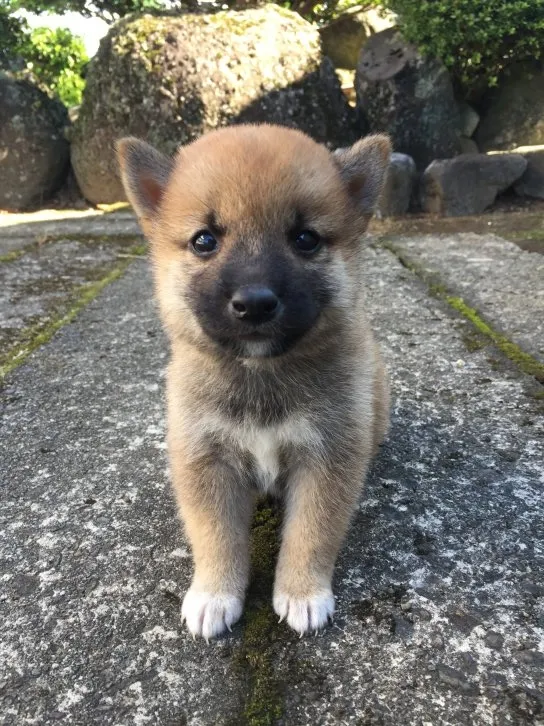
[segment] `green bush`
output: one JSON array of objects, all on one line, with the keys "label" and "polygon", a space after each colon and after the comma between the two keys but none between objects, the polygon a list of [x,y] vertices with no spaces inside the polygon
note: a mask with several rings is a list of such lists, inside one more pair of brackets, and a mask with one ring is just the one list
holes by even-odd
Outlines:
[{"label": "green bush", "polygon": [[43,27],[37,28],[31,32],[25,48],[24,56],[28,70],[35,76],[39,85],[52,94],[57,95],[64,104],[70,107],[80,103],[83,90],[85,83],[81,75],[83,68],[88,61],[88,57],[82,40],[67,29],[60,28],[55,30]]},{"label": "green bush", "polygon": [[4,0],[0,0],[0,68],[9,68],[16,60],[18,51],[26,37],[27,29],[27,23],[22,19],[11,15],[11,11]]},{"label": "green bush", "polygon": [[454,76],[467,91],[483,84],[496,85],[499,73],[513,62],[540,58],[544,47],[544,0],[381,0],[381,4],[399,15],[399,24],[406,38],[413,42],[423,53],[439,58],[452,70]]},{"label": "green bush", "polygon": [[19,54],[23,57],[25,68],[18,74],[30,79],[46,92],[57,97],[68,107],[80,104],[85,82],[82,76],[82,71],[88,59],[84,45],[80,38],[72,34],[69,30],[60,28],[55,30],[43,27],[35,29],[27,34],[19,49]]}]

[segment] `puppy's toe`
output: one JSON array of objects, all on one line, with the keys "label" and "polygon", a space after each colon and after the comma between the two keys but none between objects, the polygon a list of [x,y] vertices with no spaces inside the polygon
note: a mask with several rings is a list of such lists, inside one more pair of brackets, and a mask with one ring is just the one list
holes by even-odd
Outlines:
[{"label": "puppy's toe", "polygon": [[240,597],[229,594],[214,594],[198,591],[190,588],[186,594],[183,603],[181,612],[182,622],[185,621],[190,632],[195,636],[203,636],[206,640],[219,635],[229,628],[240,618],[243,608],[243,603]]},{"label": "puppy's toe", "polygon": [[315,631],[325,626],[334,613],[334,597],[331,590],[320,590],[307,597],[295,597],[286,592],[278,591],[274,596],[273,604],[275,612],[279,615],[280,620],[286,620],[289,626],[302,636],[309,631]]}]

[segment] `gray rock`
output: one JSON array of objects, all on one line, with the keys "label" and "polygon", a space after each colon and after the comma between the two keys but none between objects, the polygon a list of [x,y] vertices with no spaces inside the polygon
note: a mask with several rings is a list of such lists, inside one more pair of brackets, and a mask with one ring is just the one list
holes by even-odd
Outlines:
[{"label": "gray rock", "polygon": [[464,154],[454,159],[443,159],[433,161],[423,174],[421,188],[421,200],[424,211],[445,216],[459,216],[482,213],[494,201],[498,193],[505,190],[521,177],[527,166],[527,161],[519,154],[488,155],[482,154]]},{"label": "gray rock", "polygon": [[319,30],[322,42],[323,51],[337,67],[348,69],[354,69],[362,46],[369,36],[368,30],[358,14],[344,14]]},{"label": "gray rock", "polygon": [[391,159],[387,174],[384,188],[378,205],[377,216],[382,217],[392,217],[404,215],[408,210],[417,174],[414,160],[408,155],[394,152],[391,156]]},{"label": "gray rock", "polygon": [[480,116],[476,110],[466,102],[462,101],[459,105],[460,119],[460,126],[462,135],[466,137],[471,138],[476,130],[480,121]]},{"label": "gray rock", "polygon": [[460,114],[454,95],[450,77],[446,68],[437,61],[421,57],[414,47],[406,42],[397,30],[393,28],[376,34],[365,44],[358,61],[356,77],[357,105],[359,115],[372,131],[385,131],[391,135],[395,150],[412,156],[418,169],[423,169],[435,158],[450,158],[460,153]]},{"label": "gray rock", "polygon": [[470,154],[479,153],[479,149],[476,143],[472,138],[468,138],[463,135],[460,139],[461,150],[462,154]]},{"label": "gray rock", "polygon": [[319,30],[322,42],[323,52],[331,59],[336,67],[355,70],[361,48],[369,37],[374,34],[394,25],[396,17],[390,13],[383,15],[376,9],[370,9],[365,11],[345,13]]},{"label": "gray rock", "polygon": [[444,664],[440,664],[438,667],[438,674],[441,681],[453,688],[458,688],[464,691],[469,691],[470,686],[465,675],[458,670]]},{"label": "gray rock", "polygon": [[257,9],[209,14],[186,14],[179,17],[146,15],[124,18],[112,27],[89,66],[86,91],[72,137],[72,163],[84,197],[95,203],[123,200],[124,194],[117,173],[113,144],[118,137],[129,134],[143,137],[166,153],[212,129],[232,123],[272,122],[300,128],[322,142],[346,146],[353,140],[352,111],[345,99],[330,59],[322,56],[318,30],[297,14],[273,5]]},{"label": "gray rock", "polygon": [[521,196],[525,196],[544,199],[544,145],[540,146],[524,147],[515,148],[515,153],[521,154],[528,162],[527,168],[522,176],[514,186],[514,190]]},{"label": "gray rock", "polygon": [[486,646],[493,649],[500,650],[504,643],[504,637],[498,633],[492,630],[490,630],[486,635],[484,641]]},{"label": "gray rock", "polygon": [[487,109],[477,130],[476,140],[483,151],[498,149],[511,150],[518,146],[539,145],[544,144],[544,69],[533,64],[522,63],[515,67],[499,81],[498,87],[490,91],[484,102]]},{"label": "gray rock", "polygon": [[47,95],[27,81],[17,81],[4,74],[0,75],[0,208],[12,210],[26,209],[48,198],[59,188],[68,172],[69,148],[64,135],[64,128],[68,120],[66,109],[59,102],[51,100]]}]

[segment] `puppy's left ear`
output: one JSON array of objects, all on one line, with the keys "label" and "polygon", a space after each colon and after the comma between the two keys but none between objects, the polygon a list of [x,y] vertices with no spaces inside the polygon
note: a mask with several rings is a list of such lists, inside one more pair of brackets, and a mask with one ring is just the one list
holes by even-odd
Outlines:
[{"label": "puppy's left ear", "polygon": [[338,149],[334,152],[333,157],[353,201],[360,214],[364,216],[371,216],[375,208],[382,190],[390,159],[392,149],[389,137],[385,135],[370,135],[357,142],[351,147]]},{"label": "puppy's left ear", "polygon": [[173,168],[173,161],[159,152],[147,143],[134,137],[127,137],[117,141],[116,148],[123,186],[128,199],[137,215],[143,230],[147,236],[157,212]]}]

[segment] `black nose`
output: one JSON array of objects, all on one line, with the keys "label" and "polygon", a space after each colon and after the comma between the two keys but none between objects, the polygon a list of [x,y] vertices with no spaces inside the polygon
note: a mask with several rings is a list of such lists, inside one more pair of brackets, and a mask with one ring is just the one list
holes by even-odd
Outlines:
[{"label": "black nose", "polygon": [[266,287],[254,285],[250,285],[239,288],[233,295],[229,304],[229,310],[232,316],[243,321],[254,324],[261,324],[272,320],[277,314],[279,310],[279,300],[272,290]]}]

